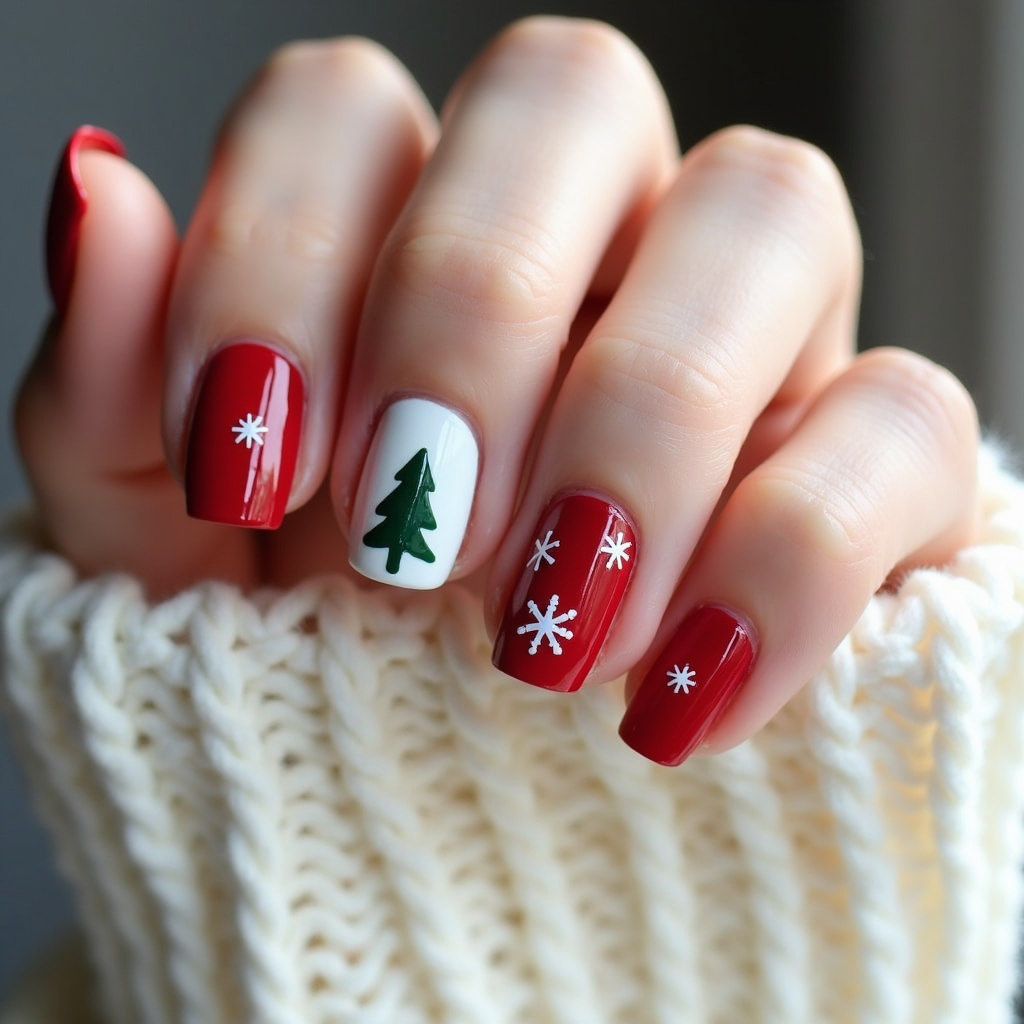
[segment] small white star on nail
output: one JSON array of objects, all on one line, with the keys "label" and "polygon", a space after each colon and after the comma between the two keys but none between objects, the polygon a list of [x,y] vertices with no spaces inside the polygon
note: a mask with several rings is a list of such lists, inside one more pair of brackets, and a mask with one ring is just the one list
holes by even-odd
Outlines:
[{"label": "small white star on nail", "polygon": [[667,674],[668,678],[667,685],[674,688],[675,693],[678,694],[681,689],[684,694],[688,694],[691,688],[696,685],[695,674],[690,668],[687,663],[681,671],[677,663]]},{"label": "small white star on nail", "polygon": [[539,570],[543,562],[550,564],[554,564],[555,558],[548,552],[552,549],[560,546],[560,541],[556,540],[552,540],[553,531],[548,530],[543,540],[535,539],[535,551],[528,561],[527,566],[533,568],[535,572]]},{"label": "small white star on nail", "polygon": [[623,561],[629,561],[630,556],[626,550],[632,546],[632,542],[623,542],[624,534],[620,530],[614,540],[610,534],[606,534],[603,540],[603,546],[599,549],[599,553],[609,555],[605,568],[610,569],[615,562],[617,569],[623,569]]},{"label": "small white star on nail", "polygon": [[262,425],[263,421],[262,415],[258,415],[254,418],[250,412],[244,420],[240,418],[237,425],[231,428],[232,432],[236,434],[235,445],[244,441],[247,449],[251,449],[254,442],[259,446],[263,446],[264,442],[262,435],[268,432],[268,427]]}]

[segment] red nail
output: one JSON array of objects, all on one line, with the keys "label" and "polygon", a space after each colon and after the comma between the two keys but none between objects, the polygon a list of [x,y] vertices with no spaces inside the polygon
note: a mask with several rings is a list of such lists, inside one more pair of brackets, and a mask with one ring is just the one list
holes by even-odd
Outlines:
[{"label": "red nail", "polygon": [[217,351],[206,367],[192,417],[186,461],[186,497],[189,516],[232,525],[273,529],[281,524],[288,501],[297,458],[304,405],[304,386],[300,372],[276,350],[257,342],[235,342]]},{"label": "red nail", "polygon": [[653,665],[628,706],[620,727],[620,736],[634,750],[653,761],[666,765],[678,765],[698,747],[750,674],[755,656],[755,643],[751,628],[723,608],[711,605],[697,608],[686,618]]},{"label": "red nail", "polygon": [[112,133],[89,125],[78,128],[71,136],[59,161],[53,183],[46,232],[46,255],[49,286],[58,314],[63,315],[68,305],[74,274],[82,222],[87,210],[88,199],[80,172],[79,155],[83,149],[101,150],[123,157],[126,151],[121,141]]},{"label": "red nail", "polygon": [[594,665],[623,596],[636,561],[636,540],[633,528],[620,510],[602,498],[586,494],[572,494],[553,503],[542,517],[525,558],[522,573],[510,599],[497,638],[492,660],[497,669],[518,679],[551,690],[570,692],[579,688]]}]

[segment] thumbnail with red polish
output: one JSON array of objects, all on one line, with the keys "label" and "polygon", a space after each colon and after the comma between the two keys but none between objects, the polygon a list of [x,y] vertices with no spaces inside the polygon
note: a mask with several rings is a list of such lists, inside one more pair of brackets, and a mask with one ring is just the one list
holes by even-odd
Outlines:
[{"label": "thumbnail with red polish", "polygon": [[595,663],[624,594],[636,561],[636,539],[634,529],[621,511],[606,500],[590,494],[575,493],[553,502],[541,519],[524,558],[521,575],[511,595],[494,647],[493,664],[502,672],[536,686],[563,692],[578,690]]},{"label": "thumbnail with red polish", "polygon": [[76,130],[67,143],[58,164],[52,187],[46,231],[46,252],[48,279],[52,297],[59,313],[63,314],[67,307],[72,286],[82,223],[88,207],[88,199],[81,173],[79,157],[82,151],[88,149],[104,151],[122,157],[126,154],[124,146],[114,134],[96,127],[87,125]]},{"label": "thumbnail with red polish", "polygon": [[196,518],[244,527],[275,528],[281,524],[288,501],[297,458],[304,407],[304,384],[299,370],[277,350],[261,343],[247,341],[232,343],[213,354],[204,372],[191,423],[186,458],[186,497],[188,514]]},{"label": "thumbnail with red polish", "polygon": [[620,736],[634,750],[653,761],[666,765],[677,765],[692,754],[727,707],[749,675],[755,659],[755,640],[749,627],[723,607],[708,605],[696,608],[683,622],[653,665],[629,704],[620,727]]}]

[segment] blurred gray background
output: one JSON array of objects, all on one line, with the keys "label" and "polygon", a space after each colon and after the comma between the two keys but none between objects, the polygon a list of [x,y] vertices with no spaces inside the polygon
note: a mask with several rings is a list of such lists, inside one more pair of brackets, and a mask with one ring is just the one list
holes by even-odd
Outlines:
[{"label": "blurred gray background", "polygon": [[[850,0],[844,3],[697,0],[534,4],[497,0],[466,3],[413,0],[246,0],[151,2],[144,0],[0,0],[0,318],[0,402],[6,409],[49,308],[42,270],[41,232],[53,163],[69,131],[85,121],[111,128],[127,142],[130,157],[156,179],[183,226],[200,188],[212,134],[227,103],[273,48],[291,38],[356,33],[372,36],[399,54],[438,105],[459,70],[500,25],[527,12],[583,14],[612,21],[636,39],[654,63],[672,98],[681,136],[687,144],[726,122],[748,121],[811,138],[831,152],[846,178],[861,224],[867,257],[861,342],[899,344],[918,349],[953,367],[974,391],[987,425],[1021,444],[1024,416],[1016,394],[1024,377],[1019,339],[1024,323],[1024,117],[1024,5],[1011,0]],[[33,820],[7,737],[0,732],[0,991],[70,920],[71,905],[53,870],[44,838]],[[28,497],[7,427],[0,434],[0,503],[7,507]]]}]

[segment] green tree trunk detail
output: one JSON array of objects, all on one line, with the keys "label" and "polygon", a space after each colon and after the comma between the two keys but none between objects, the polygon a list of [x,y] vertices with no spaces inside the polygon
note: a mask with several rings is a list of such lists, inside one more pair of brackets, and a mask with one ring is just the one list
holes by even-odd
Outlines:
[{"label": "green tree trunk detail", "polygon": [[391,574],[398,574],[402,555],[407,553],[428,563],[435,562],[435,557],[419,531],[436,529],[437,524],[429,504],[429,493],[436,489],[431,473],[426,448],[421,448],[393,477],[401,484],[377,504],[375,513],[385,518],[363,536],[363,542],[367,547],[388,548],[386,571]]}]

